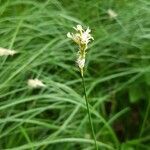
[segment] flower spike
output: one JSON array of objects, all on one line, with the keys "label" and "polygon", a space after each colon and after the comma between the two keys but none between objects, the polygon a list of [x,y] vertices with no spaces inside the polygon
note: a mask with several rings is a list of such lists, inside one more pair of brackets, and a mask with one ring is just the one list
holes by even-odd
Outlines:
[{"label": "flower spike", "polygon": [[76,61],[79,68],[82,76],[83,76],[83,70],[85,65],[85,61],[86,51],[88,47],[89,42],[92,40],[93,40],[95,39],[91,36],[90,32],[92,31],[89,28],[89,26],[85,31],[81,25],[77,25],[76,27],[72,27],[75,29],[76,33],[72,33],[68,32],[67,35],[67,37],[73,40],[79,47],[78,55],[76,56],[78,56],[77,61]]}]

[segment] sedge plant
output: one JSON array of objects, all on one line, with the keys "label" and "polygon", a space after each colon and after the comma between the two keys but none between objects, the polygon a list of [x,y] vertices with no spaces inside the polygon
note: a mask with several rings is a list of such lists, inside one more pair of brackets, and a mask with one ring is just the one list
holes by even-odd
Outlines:
[{"label": "sedge plant", "polygon": [[76,33],[72,33],[68,32],[67,35],[67,37],[73,40],[79,47],[79,51],[77,53],[77,58],[76,62],[79,68],[80,74],[82,79],[82,83],[83,87],[85,100],[86,102],[87,112],[88,116],[91,129],[95,145],[95,149],[98,150],[97,141],[96,143],[96,138],[93,125],[90,111],[89,107],[89,103],[87,97],[85,85],[84,75],[84,71],[86,55],[89,42],[94,39],[91,35],[90,33],[91,31],[88,27],[85,31],[81,25],[77,25],[77,26],[73,28],[75,29]]}]

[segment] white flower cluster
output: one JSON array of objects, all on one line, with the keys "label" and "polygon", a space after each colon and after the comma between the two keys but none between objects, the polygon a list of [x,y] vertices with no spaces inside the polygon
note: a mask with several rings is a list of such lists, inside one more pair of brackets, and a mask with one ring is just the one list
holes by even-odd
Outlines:
[{"label": "white flower cluster", "polygon": [[95,40],[94,39],[91,35],[90,33],[91,31],[88,27],[85,31],[81,25],[78,25],[75,27],[74,28],[76,32],[77,33],[67,33],[67,37],[73,40],[79,47],[78,57],[77,60],[77,64],[80,69],[82,75],[83,77],[83,69],[85,64],[85,60],[86,50],[88,48],[88,44],[91,40]]},{"label": "white flower cluster", "polygon": [[118,14],[114,11],[112,9],[108,9],[108,11],[107,12],[110,18],[110,19],[114,19],[117,18]]},{"label": "white flower cluster", "polygon": [[82,47],[84,44],[86,50],[87,48],[87,46],[91,39],[93,40],[95,39],[91,36],[90,32],[92,31],[88,28],[85,30],[83,29],[81,25],[77,25],[76,29],[74,26],[74,29],[78,32],[74,34],[75,33],[69,33],[71,32],[67,33],[67,37],[70,38],[80,46]]},{"label": "white flower cluster", "polygon": [[17,52],[13,50],[7,49],[0,47],[0,56],[7,56],[11,55],[12,56],[17,53]]},{"label": "white flower cluster", "polygon": [[36,78],[37,79],[29,79],[28,81],[28,85],[29,87],[34,89],[44,87],[46,87],[46,85],[40,80]]}]

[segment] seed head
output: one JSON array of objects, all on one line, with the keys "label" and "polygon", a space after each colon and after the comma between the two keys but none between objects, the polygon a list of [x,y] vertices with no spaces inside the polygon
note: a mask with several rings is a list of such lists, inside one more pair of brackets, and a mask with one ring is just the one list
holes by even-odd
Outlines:
[{"label": "seed head", "polygon": [[108,14],[111,19],[115,19],[118,15],[116,12],[111,9],[108,9],[107,14],[108,12]]},{"label": "seed head", "polygon": [[76,27],[72,27],[74,28],[76,32],[74,33],[67,32],[69,33],[67,33],[67,37],[73,40],[79,47],[78,56],[77,54],[78,58],[77,56],[77,61],[76,61],[78,66],[80,69],[81,74],[83,77],[83,69],[85,65],[85,61],[86,51],[88,47],[89,42],[92,40],[93,40],[95,39],[91,36],[90,32],[92,31],[89,28],[89,26],[85,31],[81,25],[77,25]]},{"label": "seed head", "polygon": [[46,87],[46,85],[40,80],[36,78],[37,79],[29,79],[27,83],[29,87],[34,89],[35,88],[39,88]]},{"label": "seed head", "polygon": [[0,46],[0,56],[7,56],[11,55],[12,56],[17,53],[16,51],[8,49],[2,48]]},{"label": "seed head", "polygon": [[90,33],[91,31],[88,27],[85,31],[81,25],[77,25],[76,27],[72,27],[75,29],[76,33],[72,33],[68,32],[67,35],[67,37],[71,39],[77,44],[79,44],[77,45],[81,48],[87,49],[87,47],[88,43],[92,40],[94,40],[94,39],[91,35]]}]

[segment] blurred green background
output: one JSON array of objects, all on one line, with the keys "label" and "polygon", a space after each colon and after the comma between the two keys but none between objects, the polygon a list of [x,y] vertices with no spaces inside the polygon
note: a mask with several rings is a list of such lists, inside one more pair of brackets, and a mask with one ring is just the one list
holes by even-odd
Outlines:
[{"label": "blurred green background", "polygon": [[[96,132],[96,136],[100,150],[150,150],[150,117],[149,113],[150,105],[150,26],[150,0],[0,0],[0,47],[16,50],[18,53],[11,57],[0,57],[0,150],[25,150],[94,150],[94,144],[88,120],[80,75],[75,63],[78,47],[66,37],[67,32],[73,31],[72,27],[78,24],[91,28],[94,40],[88,49],[85,76],[86,86],[94,127]],[[39,89],[29,89],[27,85],[27,80],[31,78],[39,78],[48,87]],[[110,9],[116,13],[117,17],[111,17],[108,11]]]}]

